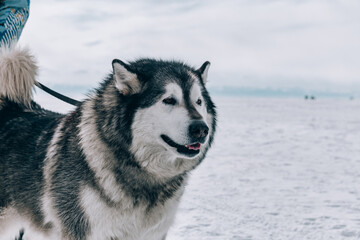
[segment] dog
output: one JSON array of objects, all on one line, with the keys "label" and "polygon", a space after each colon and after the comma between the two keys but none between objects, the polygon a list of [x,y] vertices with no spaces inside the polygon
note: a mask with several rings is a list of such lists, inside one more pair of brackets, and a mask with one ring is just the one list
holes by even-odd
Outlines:
[{"label": "dog", "polygon": [[0,239],[14,239],[21,229],[25,240],[39,239],[66,240],[131,240],[139,239],[154,240],[164,240],[173,221],[190,172],[202,162],[213,141],[216,128],[216,108],[206,88],[207,76],[210,63],[206,61],[198,70],[181,62],[149,59],[141,59],[127,63],[117,59],[112,61],[112,71],[99,87],[78,104],[74,110],[65,115],[43,109],[32,100],[33,89],[36,84],[37,64],[28,49],[13,47],[9,49],[2,49],[0,59]]}]

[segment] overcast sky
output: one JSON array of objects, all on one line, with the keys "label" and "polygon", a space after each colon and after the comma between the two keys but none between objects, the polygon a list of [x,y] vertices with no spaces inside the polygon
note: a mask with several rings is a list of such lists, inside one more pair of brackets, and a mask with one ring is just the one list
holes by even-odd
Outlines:
[{"label": "overcast sky", "polygon": [[37,57],[41,68],[40,80],[48,85],[66,89],[77,90],[95,87],[111,69],[111,59],[133,60],[140,57],[149,57],[182,60],[197,67],[207,60],[213,62],[209,73],[210,87],[217,88],[224,86],[289,89],[294,88],[341,92],[360,93],[360,1],[354,0],[343,1],[331,0],[288,0],[284,1],[270,0],[208,0],[204,1],[182,0],[142,0],[138,1],[122,0],[31,0],[30,17],[20,42],[29,46]]}]

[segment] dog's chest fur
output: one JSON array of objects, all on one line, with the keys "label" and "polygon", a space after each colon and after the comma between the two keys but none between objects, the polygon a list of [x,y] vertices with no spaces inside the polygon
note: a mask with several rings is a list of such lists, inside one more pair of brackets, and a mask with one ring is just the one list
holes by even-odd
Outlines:
[{"label": "dog's chest fur", "polygon": [[[72,117],[64,118],[57,128],[47,153],[47,159],[45,167],[47,186],[57,186],[64,178],[50,178],[56,176],[66,161],[66,171],[70,177],[86,172],[88,183],[78,183],[78,191],[75,196],[77,200],[72,209],[81,209],[82,215],[75,215],[78,222],[87,222],[83,232],[87,240],[110,239],[122,239],[126,240],[139,239],[160,240],[164,238],[173,221],[186,181],[186,177],[158,185],[152,185],[150,179],[139,177],[147,175],[140,170],[133,176],[139,178],[135,181],[132,177],[127,175],[135,169],[120,167],[111,151],[98,136],[95,125],[91,103],[84,103],[83,112],[74,113]],[[50,195],[51,188],[46,188],[44,198],[44,206],[50,206],[44,209],[48,221],[56,225],[56,229],[64,229],[73,236],[77,236],[78,230],[65,223],[67,216],[64,220],[62,212],[70,212],[54,209],[54,202],[45,197]],[[74,170],[69,166],[70,162],[61,151],[63,144],[77,146],[76,152],[82,152],[83,156],[72,162],[83,162],[88,168]],[[79,138],[71,138],[70,142],[64,141],[70,133],[78,133]],[[59,212],[58,216],[52,212]],[[73,185],[76,180],[70,181]],[[118,171],[113,170],[117,166]]]},{"label": "dog's chest fur", "polygon": [[[95,114],[92,101],[84,104],[80,125],[79,125],[80,147],[90,168],[93,172],[98,185],[96,190],[88,185],[83,187],[80,192],[80,202],[89,222],[90,232],[87,239],[150,239],[158,240],[163,239],[173,221],[178,205],[179,201],[184,189],[184,182],[179,183],[171,197],[163,199],[166,201],[156,201],[156,204],[137,199],[149,199],[148,195],[150,188],[143,192],[141,185],[141,181],[131,181],[131,176],[126,176],[126,172],[131,170],[121,168],[119,175],[117,175],[107,167],[111,163],[115,164],[116,160],[112,151],[100,139],[96,133],[96,123],[93,117]],[[124,179],[120,185],[117,180],[120,175],[124,176],[126,180],[132,183],[126,183]],[[125,186],[131,187],[137,189],[137,193],[125,189]],[[162,196],[161,192],[153,191],[153,195]],[[142,175],[142,172],[138,172],[138,176]],[[102,194],[98,193],[101,188]],[[147,181],[146,177],[143,181]]]},{"label": "dog's chest fur", "polygon": [[134,207],[130,198],[124,197],[120,202],[113,206],[111,206],[102,200],[96,191],[89,187],[85,187],[81,193],[81,203],[89,220],[91,230],[87,239],[91,240],[104,239],[120,239],[127,240],[138,239],[159,240],[164,239],[169,228],[173,222],[178,205],[180,196],[183,192],[183,188],[179,189],[176,195],[172,198],[168,200],[163,204],[160,204],[149,209],[144,205],[140,204]]}]

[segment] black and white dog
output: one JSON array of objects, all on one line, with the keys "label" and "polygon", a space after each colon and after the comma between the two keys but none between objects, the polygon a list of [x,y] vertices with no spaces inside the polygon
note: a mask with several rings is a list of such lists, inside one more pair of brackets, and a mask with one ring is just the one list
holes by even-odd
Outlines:
[{"label": "black and white dog", "polygon": [[168,230],[172,223],[190,171],[200,164],[212,143],[216,125],[216,116],[215,107],[205,87],[209,65],[207,61],[197,70],[180,62],[143,59],[127,64],[119,60],[112,61],[113,71],[96,91],[78,105],[74,111],[64,115],[45,110],[32,101],[32,91],[34,86],[37,68],[33,58],[27,49],[12,48],[2,49],[0,57],[0,239],[14,239],[21,229],[25,230],[24,239],[29,240],[49,239],[54,240],[87,240],[116,239],[120,240],[135,239],[158,240],[165,239]]}]

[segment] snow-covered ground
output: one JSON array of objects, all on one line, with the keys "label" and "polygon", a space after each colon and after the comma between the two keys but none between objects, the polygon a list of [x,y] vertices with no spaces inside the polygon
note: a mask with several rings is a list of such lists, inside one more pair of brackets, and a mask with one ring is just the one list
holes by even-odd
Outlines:
[{"label": "snow-covered ground", "polygon": [[219,126],[215,145],[210,151],[207,158],[193,173],[177,215],[177,219],[168,236],[169,240],[234,239],[288,239],[293,240],[314,239],[360,239],[360,100],[326,100],[306,101],[302,99],[255,99],[233,98],[215,98],[219,114]]}]

